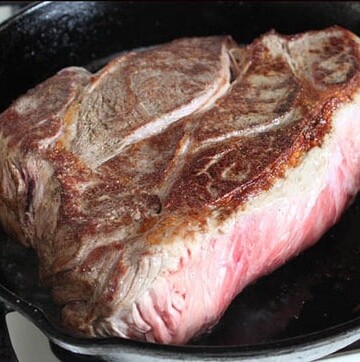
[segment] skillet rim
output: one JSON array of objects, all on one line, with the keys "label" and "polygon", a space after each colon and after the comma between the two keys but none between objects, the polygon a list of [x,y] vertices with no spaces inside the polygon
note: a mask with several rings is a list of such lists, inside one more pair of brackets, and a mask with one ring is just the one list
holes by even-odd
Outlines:
[{"label": "skillet rim", "polygon": [[[59,346],[74,352],[88,354],[119,353],[136,354],[145,352],[152,356],[158,357],[163,354],[167,358],[172,357],[176,359],[190,358],[217,358],[229,360],[245,357],[255,358],[268,357],[288,357],[293,352],[297,353],[312,349],[318,349],[341,338],[344,347],[360,338],[360,316],[340,324],[322,330],[299,336],[268,342],[245,345],[187,345],[183,346],[158,344],[127,339],[119,337],[101,338],[92,339],[72,336],[63,332],[54,326],[42,312],[30,302],[22,298],[4,286],[0,280],[0,299],[4,304],[5,314],[12,311],[19,312],[37,326],[51,341]],[[0,33],[5,31],[15,23],[35,12],[50,6],[57,2],[51,1],[37,1],[26,6],[18,13],[4,22],[0,26]]]}]

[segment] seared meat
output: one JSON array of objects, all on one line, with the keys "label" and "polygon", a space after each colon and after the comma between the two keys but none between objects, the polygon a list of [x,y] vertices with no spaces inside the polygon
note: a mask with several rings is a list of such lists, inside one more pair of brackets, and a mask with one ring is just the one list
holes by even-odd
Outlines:
[{"label": "seared meat", "polygon": [[70,328],[90,336],[117,336],[166,343],[183,343],[214,325],[231,301],[246,285],[272,270],[317,241],[327,228],[337,221],[345,207],[360,188],[360,109],[359,40],[355,35],[336,26],[325,30],[284,37],[272,31],[245,47],[239,47],[228,37],[180,39],[164,45],[122,54],[94,76],[82,68],[66,68],[18,99],[0,117],[0,217],[7,231],[23,243],[34,248],[39,256],[41,279],[52,288],[55,301],[63,305],[63,322]]}]

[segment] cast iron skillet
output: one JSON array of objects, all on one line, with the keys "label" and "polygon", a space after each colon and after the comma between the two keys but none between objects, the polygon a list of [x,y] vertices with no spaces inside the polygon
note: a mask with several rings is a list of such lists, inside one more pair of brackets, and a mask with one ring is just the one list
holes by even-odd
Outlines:
[{"label": "cast iron skillet", "polygon": [[[56,353],[62,349],[86,355],[91,359],[118,360],[231,360],[262,361],[313,360],[337,350],[360,338],[360,225],[360,199],[358,198],[337,225],[314,247],[269,276],[249,287],[235,300],[218,325],[212,332],[193,341],[188,346],[166,346],[114,338],[90,340],[74,336],[63,330],[58,319],[58,310],[52,303],[48,291],[42,289],[37,278],[36,259],[32,251],[21,247],[2,232],[0,234],[0,299],[3,303],[3,316],[10,310],[17,310],[36,324],[49,338]],[[240,43],[250,42],[255,37],[273,28],[287,34],[339,24],[360,35],[360,4],[339,2],[183,2],[100,2],[64,3],[47,2],[34,4],[0,27],[0,111],[4,110],[14,98],[63,67],[70,65],[81,65],[95,71],[114,54],[124,50],[153,45],[183,36],[230,34]],[[0,357],[2,361],[13,359],[3,318]]]}]

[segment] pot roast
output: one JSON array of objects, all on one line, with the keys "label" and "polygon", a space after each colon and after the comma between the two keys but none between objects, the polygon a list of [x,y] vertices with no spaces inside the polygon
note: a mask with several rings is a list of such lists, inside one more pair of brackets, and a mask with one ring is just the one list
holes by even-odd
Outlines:
[{"label": "pot roast", "polygon": [[38,256],[42,283],[51,289],[55,302],[63,306],[62,317],[64,325],[80,334],[90,336],[117,336],[162,343],[181,344],[214,326],[233,299],[245,286],[271,271],[316,242],[327,229],[335,223],[360,187],[360,42],[355,35],[339,27],[288,36],[270,32],[244,47],[240,47],[228,36],[180,39],[163,45],[122,53],[94,75],[79,67],[66,68],[17,99],[0,117],[0,217],[6,231],[25,245],[34,248]]}]

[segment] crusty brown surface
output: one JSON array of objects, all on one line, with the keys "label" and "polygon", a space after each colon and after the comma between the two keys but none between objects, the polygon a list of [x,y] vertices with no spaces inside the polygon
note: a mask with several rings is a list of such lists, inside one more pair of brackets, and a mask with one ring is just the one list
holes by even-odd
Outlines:
[{"label": "crusty brown surface", "polygon": [[[216,208],[219,222],[260,192],[267,189],[290,167],[295,167],[310,148],[321,145],[331,126],[331,117],[339,105],[350,101],[360,83],[358,43],[352,34],[338,27],[333,27],[321,32],[310,32],[294,36],[282,36],[274,32],[268,33],[244,48],[238,48],[229,37],[215,37],[178,40],[156,48],[124,54],[94,76],[80,69],[66,70],[28,93],[0,116],[1,150],[15,155],[13,160],[4,166],[3,176],[12,180],[13,196],[4,187],[0,192],[1,200],[9,215],[7,229],[25,244],[32,244],[39,256],[43,281],[52,286],[55,299],[60,303],[90,303],[93,312],[86,311],[89,323],[97,317],[97,307],[105,317],[119,291],[118,281],[130,266],[130,249],[139,258],[147,253],[150,247],[171,243],[176,234],[186,238],[193,232],[201,230],[209,213]],[[34,206],[36,176],[29,169],[37,170],[37,163],[41,164],[49,180],[44,192],[49,201],[46,205]],[[173,118],[168,115],[195,101],[199,102],[191,113]],[[40,226],[35,216],[38,209],[43,216],[51,215],[51,226]],[[79,321],[84,309],[78,308]],[[70,322],[76,327],[77,318]]]},{"label": "crusty brown surface", "polygon": [[92,85],[85,93],[77,105],[79,114],[76,126],[76,136],[72,139],[61,139],[66,143],[72,142],[69,148],[91,167],[96,167],[120,153],[122,149],[126,148],[127,143],[123,144],[124,139],[138,130],[143,126],[150,124],[160,117],[173,111],[185,104],[195,101],[195,97],[200,95],[213,86],[215,81],[225,84],[227,80],[224,74],[219,75],[223,66],[221,56],[227,57],[227,53],[221,54],[225,48],[230,47],[232,42],[229,37],[180,39],[153,49],[136,52],[130,52],[116,59],[103,68],[91,81]]},{"label": "crusty brown surface", "polygon": [[[329,129],[332,114],[339,104],[350,100],[359,80],[357,70],[359,57],[357,44],[350,34],[334,27],[326,36],[308,32],[305,38],[314,37],[309,48],[301,35],[285,38],[274,33],[267,34],[239,52],[238,59],[239,75],[231,85],[226,95],[221,98],[209,110],[186,117],[162,132],[131,145],[96,169],[106,182],[112,178],[120,185],[139,195],[139,201],[144,208],[141,213],[140,232],[146,231],[164,216],[167,221],[167,213],[179,212],[222,205],[232,208],[261,190],[269,188],[275,179],[282,176],[287,167],[296,166],[304,152],[315,146],[319,146]],[[155,237],[149,236],[148,240],[158,243],[164,242],[156,230]],[[147,197],[142,196],[145,189]],[[332,67],[336,67],[335,76]],[[118,194],[117,187],[114,192]],[[117,225],[115,220],[112,225]]]},{"label": "crusty brown surface", "polygon": [[[180,138],[166,130],[160,150],[153,149],[151,134],[157,133],[183,116],[206,106],[207,102],[228,87],[230,73],[227,49],[235,45],[230,38],[226,36],[177,40],[156,48],[127,53],[115,59],[94,76],[79,67],[66,69],[21,97],[6,111],[0,116],[0,131],[4,141],[4,152],[15,155],[4,168],[9,180],[24,184],[25,189],[17,193],[18,214],[26,215],[35,193],[32,186],[35,181],[33,176],[27,174],[27,157],[31,155],[45,162],[51,171],[52,194],[56,192],[58,202],[51,206],[51,197],[44,209],[47,214],[52,207],[56,212],[56,236],[51,235],[51,247],[36,236],[36,225],[32,225],[33,220],[19,220],[15,214],[7,223],[7,229],[25,244],[30,244],[40,252],[41,273],[44,280],[77,264],[89,250],[89,239],[99,234],[104,243],[110,243],[109,235],[120,228],[119,243],[142,232],[148,219],[160,213],[162,205],[159,196],[153,193],[153,187],[158,187],[160,178],[165,184],[170,165],[176,156]],[[13,206],[14,196],[8,201],[2,192],[2,200],[8,207],[7,214]],[[108,165],[101,169],[101,163],[108,159]],[[14,163],[19,171],[13,176]],[[130,138],[136,133],[139,142]],[[113,163],[113,170],[104,171]],[[115,163],[125,160],[119,168]],[[32,236],[27,235],[30,227]]]},{"label": "crusty brown surface", "polygon": [[[164,202],[167,207],[172,210],[182,205],[197,207],[201,204],[212,203],[219,205],[233,200],[237,203],[245,200],[248,194],[252,194],[270,186],[275,178],[281,175],[287,167],[295,166],[303,153],[312,147],[321,145],[323,138],[328,131],[332,114],[339,104],[350,100],[353,93],[359,83],[358,67],[359,63],[358,45],[350,36],[342,38],[344,34],[333,29],[334,34],[311,44],[309,49],[301,45],[303,39],[300,35],[295,37],[280,37],[275,32],[264,36],[247,47],[244,57],[246,72],[234,82],[226,97],[220,99],[212,109],[189,120],[196,125],[192,135],[194,139],[192,151],[186,161],[186,166]],[[280,49],[272,54],[265,45]],[[316,32],[307,34],[306,38],[319,36]],[[331,68],[336,66],[336,75]],[[212,165],[210,160],[217,160]]]},{"label": "crusty brown surface", "polygon": [[[102,249],[102,253],[111,257],[113,248],[118,248],[125,243],[136,243],[139,237],[145,236],[146,243],[155,244],[168,243],[179,233],[185,237],[200,228],[206,214],[215,207],[221,209],[217,216],[224,219],[237,207],[262,190],[268,189],[277,177],[281,177],[287,168],[296,166],[306,151],[315,146],[320,146],[324,137],[329,130],[331,117],[339,104],[349,101],[359,82],[358,65],[359,57],[357,44],[350,33],[333,27],[325,34],[315,32],[293,37],[283,37],[273,32],[260,38],[240,52],[239,66],[240,72],[228,91],[209,110],[186,117],[169,126],[166,130],[131,145],[101,165],[94,171],[98,180],[94,186],[88,187],[78,203],[83,207],[85,221],[80,225],[65,219],[66,226],[77,230],[78,238],[94,237],[102,233],[111,235],[112,231],[127,228],[130,232]],[[327,78],[325,71],[319,72],[329,63],[336,67],[338,74],[336,78]],[[304,37],[319,37],[318,43],[313,40],[309,49],[302,45]],[[80,258],[84,262],[70,273],[79,281],[79,270],[90,261]],[[119,258],[119,276],[124,265]],[[58,259],[59,269],[63,268],[64,261]],[[71,264],[76,261],[70,253]],[[338,53],[340,46],[342,54],[339,59]],[[76,196],[71,198],[78,201],[80,197]],[[96,278],[101,273],[96,270]]]}]

